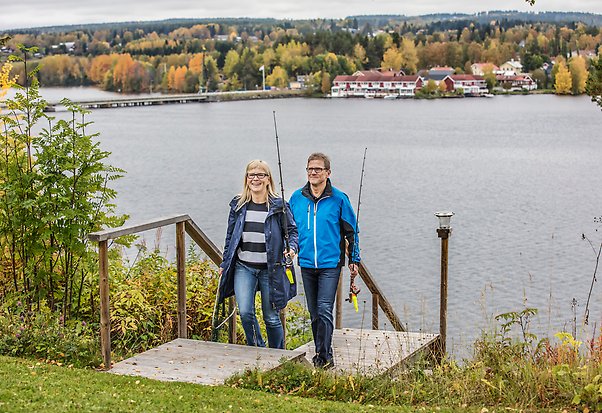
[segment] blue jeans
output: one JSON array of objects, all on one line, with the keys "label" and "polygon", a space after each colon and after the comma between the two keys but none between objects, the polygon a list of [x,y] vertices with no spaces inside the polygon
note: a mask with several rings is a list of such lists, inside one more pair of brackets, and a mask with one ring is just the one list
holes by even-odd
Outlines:
[{"label": "blue jeans", "polygon": [[255,310],[255,298],[258,288],[261,293],[263,318],[265,322],[269,347],[283,349],[284,347],[284,331],[279,316],[279,311],[273,308],[270,302],[270,287],[268,270],[254,268],[237,261],[235,265],[234,280],[234,289],[241,319],[246,338],[247,345],[261,347],[265,347],[265,343],[262,337]]},{"label": "blue jeans", "polygon": [[308,308],[311,318],[311,323],[317,357],[323,362],[332,361],[333,357],[332,344],[332,337],[334,329],[333,316],[333,310],[341,268],[337,267],[335,268],[314,269],[310,268],[301,268],[301,272],[307,301]]}]

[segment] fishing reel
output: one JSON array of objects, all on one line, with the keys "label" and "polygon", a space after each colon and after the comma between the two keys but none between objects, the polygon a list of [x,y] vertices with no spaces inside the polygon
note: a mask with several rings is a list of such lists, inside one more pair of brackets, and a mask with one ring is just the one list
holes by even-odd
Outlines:
[{"label": "fishing reel", "polygon": [[352,279],[350,285],[349,298],[345,299],[345,301],[347,301],[353,304],[356,313],[359,311],[357,297],[361,290],[357,287],[353,281]]}]

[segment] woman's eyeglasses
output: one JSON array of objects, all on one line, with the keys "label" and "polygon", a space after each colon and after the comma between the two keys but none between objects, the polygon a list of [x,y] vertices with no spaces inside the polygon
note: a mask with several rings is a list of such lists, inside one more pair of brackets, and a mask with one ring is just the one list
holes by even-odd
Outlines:
[{"label": "woman's eyeglasses", "polygon": [[267,177],[269,175],[265,173],[247,173],[247,179],[252,180],[255,178],[257,178],[261,180]]},{"label": "woman's eyeglasses", "polygon": [[321,173],[326,170],[326,168],[318,167],[309,167],[307,168],[306,169],[307,173],[314,173],[318,174]]}]

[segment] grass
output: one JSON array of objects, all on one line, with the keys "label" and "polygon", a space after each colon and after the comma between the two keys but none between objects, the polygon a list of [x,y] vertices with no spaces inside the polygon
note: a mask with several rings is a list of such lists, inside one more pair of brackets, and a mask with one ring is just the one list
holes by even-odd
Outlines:
[{"label": "grass", "polygon": [[232,412],[346,412],[406,412],[415,411],[408,408],[392,407],[382,407],[367,405],[350,405],[346,403],[305,399],[300,397],[275,395],[256,391],[220,386],[211,387],[185,383],[163,382],[148,379],[113,375],[96,371],[55,366],[29,360],[0,356],[0,375],[2,382],[0,389],[0,412],[30,412],[39,411],[47,413],[62,412]]}]

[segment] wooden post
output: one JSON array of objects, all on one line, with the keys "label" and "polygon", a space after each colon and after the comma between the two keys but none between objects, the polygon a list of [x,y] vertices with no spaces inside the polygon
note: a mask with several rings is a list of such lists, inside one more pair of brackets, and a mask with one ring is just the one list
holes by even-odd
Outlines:
[{"label": "wooden post", "polygon": [[441,272],[440,295],[440,348],[439,360],[440,362],[446,353],[446,339],[447,317],[448,286],[448,240],[451,229],[447,228],[437,230],[438,235],[441,240]]},{"label": "wooden post", "polygon": [[237,342],[237,325],[236,302],[234,297],[230,297],[228,303],[229,303],[228,308],[228,314],[232,314],[232,317],[228,320],[229,328],[229,343],[233,344]]},{"label": "wooden post", "polygon": [[284,347],[286,350],[286,341],[287,337],[286,324],[286,308],[285,308],[280,311],[279,316],[282,325],[283,331],[283,335]]},{"label": "wooden post", "polygon": [[342,329],[342,307],[344,299],[343,296],[343,267],[341,267],[337,289],[336,301],[335,322],[335,329]]},{"label": "wooden post", "polygon": [[378,316],[379,305],[379,296],[377,293],[373,293],[372,296],[372,329],[374,330],[378,330],[379,320],[378,321],[379,315]]},{"label": "wooden post", "polygon": [[176,250],[177,272],[178,319],[178,338],[187,338],[187,321],[186,298],[186,267],[185,260],[186,256],[185,237],[185,222],[178,222],[176,225]]},{"label": "wooden post", "polygon": [[110,325],[109,291],[108,274],[108,241],[104,240],[99,242],[99,258],[100,310],[100,323],[101,345],[101,351],[105,370],[109,370],[111,367],[111,348]]}]

